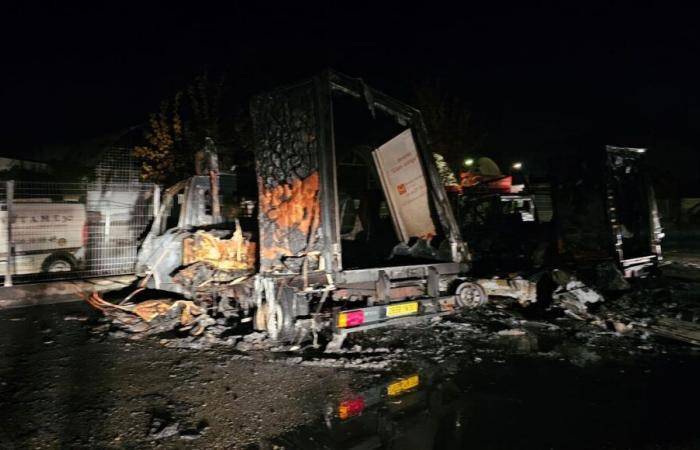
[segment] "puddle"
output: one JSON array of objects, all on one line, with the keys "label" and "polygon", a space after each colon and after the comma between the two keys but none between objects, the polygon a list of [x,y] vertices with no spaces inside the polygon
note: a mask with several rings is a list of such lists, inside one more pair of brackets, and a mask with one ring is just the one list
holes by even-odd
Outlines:
[{"label": "puddle", "polygon": [[310,424],[274,438],[270,443],[285,448],[383,448],[410,449],[476,448],[540,449],[547,448],[698,448],[700,436],[695,423],[696,416],[685,412],[683,406],[700,400],[696,377],[700,364],[698,360],[650,361],[639,360],[628,364],[611,363],[586,348],[568,348],[569,355],[555,361],[510,353],[506,361],[490,360],[480,364],[438,365],[430,369],[379,378],[376,383],[329,402]]}]

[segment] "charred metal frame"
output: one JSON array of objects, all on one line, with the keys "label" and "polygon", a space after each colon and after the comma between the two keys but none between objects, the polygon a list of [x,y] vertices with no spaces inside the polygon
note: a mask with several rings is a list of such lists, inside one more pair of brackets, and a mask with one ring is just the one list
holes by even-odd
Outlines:
[{"label": "charred metal frame", "polygon": [[[469,254],[436,168],[421,113],[416,109],[367,86],[363,80],[327,70],[311,79],[254,97],[251,102],[259,193],[259,224],[260,273],[254,279],[255,304],[265,317],[266,328],[274,340],[281,336],[285,339],[303,329],[316,332],[321,309],[327,297],[334,300],[366,299],[366,313],[382,311],[391,303],[409,300],[420,303],[420,309],[415,315],[425,317],[453,312],[460,303],[460,295],[453,293],[455,285],[465,281],[459,277],[468,270]],[[449,253],[432,263],[347,270],[343,270],[333,111],[333,93],[344,94],[365,103],[373,117],[378,109],[411,130],[430,195],[431,214],[440,222],[445,240],[449,245]],[[300,296],[307,302],[317,299],[316,318],[295,321],[293,300]],[[337,315],[342,307],[334,306],[331,319],[335,337],[331,346],[340,345],[345,334],[365,329],[342,330],[336,326]],[[372,328],[410,319],[389,317],[380,313],[375,323],[366,325]]]},{"label": "charred metal frame", "polygon": [[462,238],[458,223],[454,214],[435,165],[433,156],[429,149],[429,141],[426,127],[420,111],[366,85],[362,79],[349,77],[329,69],[325,74],[333,91],[341,92],[359,99],[364,99],[373,115],[376,108],[395,118],[399,124],[408,126],[411,130],[419,154],[421,158],[421,165],[426,176],[433,207],[447,239],[450,244],[452,262],[467,262],[469,258],[468,250]]},{"label": "charred metal frame", "polygon": [[[652,184],[644,164],[646,149],[608,146],[603,149],[582,152],[575,162],[561,158],[554,161],[557,165],[553,172],[552,195],[554,211],[553,221],[556,227],[556,243],[560,257],[581,267],[588,268],[605,261],[615,261],[626,277],[642,276],[662,258],[660,243],[663,235]],[[632,188],[638,190],[636,200],[646,216],[639,216],[641,211],[636,212],[640,226],[646,234],[643,241],[640,236],[635,252],[631,254],[625,246],[625,239],[623,235],[623,218],[633,205],[623,198],[630,188],[622,186],[623,181],[631,183]]]},{"label": "charred metal frame", "polygon": [[[315,203],[320,210],[320,223],[317,230],[312,226],[306,226],[307,234],[316,232],[320,243],[315,236],[296,236],[296,241],[305,240],[308,244],[301,252],[298,245],[282,248],[270,257],[265,251],[267,246],[279,246],[280,239],[270,239],[279,228],[262,206],[259,217],[260,229],[261,272],[279,273],[282,265],[289,272],[298,274],[303,270],[324,270],[328,273],[336,274],[342,271],[342,257],[334,134],[332,93],[337,92],[345,94],[365,102],[371,114],[378,110],[388,114],[400,124],[410,128],[415,141],[432,200],[431,205],[442,227],[443,232],[450,245],[450,256],[453,263],[465,263],[469,261],[469,253],[441,182],[430,151],[426,129],[420,111],[388,96],[366,85],[362,79],[349,77],[331,70],[327,70],[310,80],[255,97],[251,103],[255,136],[261,206],[265,204],[265,196],[278,187],[277,180],[265,177],[268,165],[290,150],[281,149],[283,138],[297,139],[292,145],[306,145],[305,151],[315,151],[315,166],[305,171],[318,170],[320,181]],[[313,117],[314,123],[307,126],[306,132],[313,133],[313,142],[298,142],[304,135],[296,136],[282,129],[285,125],[280,123],[278,110],[286,108],[287,120],[293,127],[297,124],[291,120],[305,114]],[[307,111],[291,111],[290,98],[297,94],[301,90],[313,97],[313,103],[297,105],[300,110],[312,108],[312,115]],[[319,251],[322,261],[299,264],[291,267],[280,262],[284,257],[306,257]],[[270,126],[279,128],[275,135],[270,132]],[[289,185],[293,182],[287,178],[279,183]],[[287,238],[291,230],[282,230]],[[279,138],[279,142],[272,142],[272,138]]]},{"label": "charred metal frame", "polygon": [[663,237],[656,200],[652,184],[645,173],[640,181],[646,193],[646,199],[649,211],[648,221],[649,231],[649,254],[644,256],[632,258],[626,258],[623,246],[622,228],[618,218],[617,210],[619,206],[615,197],[613,183],[614,176],[613,171],[615,164],[614,158],[617,157],[629,163],[626,165],[640,164],[647,150],[640,148],[617,147],[608,145],[606,149],[608,175],[606,184],[607,188],[606,202],[608,217],[613,233],[616,254],[626,276],[634,276],[639,271],[660,261],[662,257],[660,244]]}]

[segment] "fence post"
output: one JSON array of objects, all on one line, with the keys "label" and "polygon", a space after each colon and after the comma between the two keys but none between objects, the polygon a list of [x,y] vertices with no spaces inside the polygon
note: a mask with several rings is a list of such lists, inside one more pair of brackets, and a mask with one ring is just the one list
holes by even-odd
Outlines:
[{"label": "fence post", "polygon": [[154,184],[153,189],[153,218],[157,217],[160,207],[161,190],[161,186],[157,184]]},{"label": "fence post", "polygon": [[6,239],[7,254],[6,261],[6,271],[4,281],[4,286],[13,286],[12,275],[14,271],[14,244],[12,236],[12,221],[13,211],[14,189],[14,180],[8,180],[6,183],[6,224],[7,222]]}]

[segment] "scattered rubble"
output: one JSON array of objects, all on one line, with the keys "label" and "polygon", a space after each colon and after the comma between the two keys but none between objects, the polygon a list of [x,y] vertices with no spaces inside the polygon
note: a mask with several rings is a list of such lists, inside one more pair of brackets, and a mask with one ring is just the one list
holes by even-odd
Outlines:
[{"label": "scattered rubble", "polygon": [[175,422],[169,423],[163,417],[152,417],[152,421],[149,429],[148,436],[153,439],[158,440],[167,438],[178,434],[179,422]]},{"label": "scattered rubble", "polygon": [[481,286],[489,297],[495,296],[502,297],[506,297],[514,299],[519,303],[524,306],[537,302],[537,287],[536,282],[517,277],[505,278],[480,279],[476,281]]},{"label": "scattered rubble", "polygon": [[[440,363],[448,353],[462,354],[466,351],[462,346],[465,338],[481,342],[501,341],[515,352],[539,350],[538,337],[544,333],[561,340],[564,335],[573,335],[592,343],[602,339],[615,339],[625,336],[639,341],[631,347],[652,352],[656,344],[648,338],[653,335],[700,346],[700,306],[683,293],[691,289],[678,282],[672,288],[683,294],[672,297],[664,278],[639,281],[629,288],[608,269],[597,268],[596,280],[601,278],[600,273],[607,273],[599,291],[578,278],[577,274],[555,269],[548,275],[554,283],[550,304],[536,302],[537,285],[533,281],[519,278],[489,280],[484,287],[494,298],[484,307],[465,311],[455,316],[435,317],[416,328],[434,330],[443,350],[431,355],[432,361]],[[295,353],[299,356],[273,357],[275,361],[292,364],[374,371],[382,371],[411,360],[401,347],[391,343],[362,338],[351,340],[348,346],[319,353],[318,345],[297,346],[280,346],[264,332],[250,332],[237,327],[240,323],[220,314],[216,307],[197,300],[154,300],[120,305],[107,302],[95,294],[89,297],[89,303],[104,312],[109,323],[100,325],[102,331],[109,327],[110,335],[132,339],[158,334],[163,347],[199,350],[219,346],[228,347],[242,353],[267,351],[277,355]],[[422,342],[406,342],[405,347],[421,352]],[[596,359],[578,355],[581,361],[592,361]],[[73,316],[64,319],[83,321],[83,317]],[[463,339],[449,342],[456,333]],[[505,292],[504,296],[497,296],[498,288]],[[401,328],[400,333],[411,328]]]},{"label": "scattered rubble", "polygon": [[69,314],[64,317],[65,322],[66,321],[75,321],[84,322],[88,320],[87,316],[82,314],[78,315],[79,314]]},{"label": "scattered rubble", "polygon": [[121,305],[110,303],[102,299],[97,293],[93,293],[87,300],[90,305],[100,310],[111,319],[113,324],[122,330],[132,333],[136,336],[145,336],[173,329],[177,327],[182,331],[190,330],[193,335],[200,335],[208,325],[212,325],[216,322],[205,313],[204,309],[191,301],[183,300],[149,300],[139,303],[134,303]]},{"label": "scattered rubble", "polygon": [[604,300],[602,296],[569,273],[556,269],[552,271],[552,278],[558,286],[556,290],[552,293],[552,298],[557,306],[563,309],[566,314],[578,320],[588,320],[594,317],[588,313],[588,305],[601,302]]},{"label": "scattered rubble", "polygon": [[158,410],[150,412],[150,423],[146,434],[148,438],[156,441],[176,437],[182,440],[194,440],[200,438],[209,427],[208,421],[204,420],[194,423],[180,412],[175,409],[176,405],[169,403],[166,410]]},{"label": "scattered rubble", "polygon": [[665,277],[688,281],[700,281],[700,264],[689,262],[682,262],[672,261],[661,266],[661,270]]},{"label": "scattered rubble", "polygon": [[686,342],[695,345],[700,345],[700,324],[691,322],[668,318],[661,318],[654,324],[648,327],[652,332],[662,336]]},{"label": "scattered rubble", "polygon": [[501,330],[497,332],[497,335],[502,336],[521,336],[526,334],[528,333],[524,330],[520,329],[504,329],[506,330]]},{"label": "scattered rubble", "polygon": [[236,349],[240,351],[263,350],[267,350],[272,346],[272,342],[268,338],[266,333],[260,332],[255,332],[243,336],[241,341],[236,345]]}]

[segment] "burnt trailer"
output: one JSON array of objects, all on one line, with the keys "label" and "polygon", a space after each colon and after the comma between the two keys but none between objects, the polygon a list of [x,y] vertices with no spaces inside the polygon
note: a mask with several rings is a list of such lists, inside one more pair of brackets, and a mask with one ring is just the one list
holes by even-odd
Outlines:
[{"label": "burnt trailer", "polygon": [[[266,328],[273,337],[296,335],[300,329],[312,330],[328,319],[338,341],[349,332],[368,329],[418,316],[450,313],[460,306],[475,306],[486,300],[483,289],[463,278],[468,269],[469,255],[435,166],[424,124],[419,111],[368,86],[360,79],[348,77],[329,70],[309,80],[255,97],[251,103],[255,141],[259,199],[259,237],[260,259],[255,288],[257,309],[266,311]],[[324,315],[329,306],[332,315]]]},{"label": "burnt trailer", "polygon": [[613,260],[627,278],[643,276],[656,266],[662,258],[660,243],[664,235],[661,226],[652,184],[645,163],[646,149],[606,146],[605,151],[587,152],[576,158],[568,158],[557,162],[553,171],[552,195],[557,253],[561,260],[571,262],[580,268]]},{"label": "burnt trailer", "polygon": [[348,333],[455,311],[460,307],[478,306],[487,300],[486,292],[466,276],[470,258],[430,152],[427,133],[419,111],[366,85],[363,81],[328,70],[312,78],[253,98],[251,102],[257,177],[257,220],[247,220],[239,211],[226,215],[224,205],[244,200],[218,184],[226,178],[214,170],[182,182],[167,191],[160,211],[139,255],[139,273],[143,278],[142,286],[175,292],[242,321],[252,320],[256,329],[267,331],[271,338],[296,344],[327,329],[333,332],[332,346],[339,346]]}]

